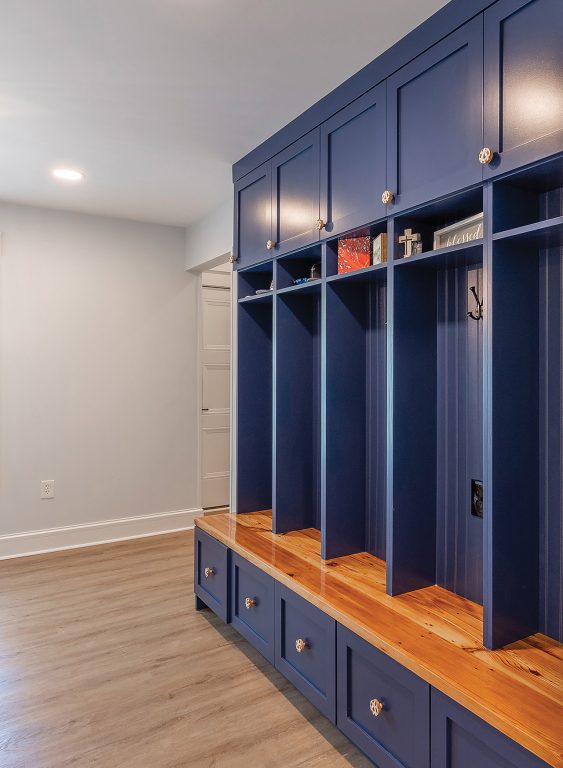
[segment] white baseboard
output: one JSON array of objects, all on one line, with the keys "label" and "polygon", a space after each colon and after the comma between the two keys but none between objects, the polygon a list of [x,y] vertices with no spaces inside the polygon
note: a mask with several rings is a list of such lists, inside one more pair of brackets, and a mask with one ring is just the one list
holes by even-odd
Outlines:
[{"label": "white baseboard", "polygon": [[186,530],[193,527],[195,517],[202,514],[202,508],[160,513],[149,515],[102,521],[92,523],[40,530],[0,536],[0,560],[45,553],[54,551],[77,548]]}]

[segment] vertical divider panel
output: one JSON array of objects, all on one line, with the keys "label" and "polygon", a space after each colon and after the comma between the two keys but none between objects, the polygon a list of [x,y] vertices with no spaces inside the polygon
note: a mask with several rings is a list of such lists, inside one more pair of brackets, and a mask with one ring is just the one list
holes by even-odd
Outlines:
[{"label": "vertical divider panel", "polygon": [[509,242],[500,242],[493,245],[491,277],[494,318],[492,328],[492,387],[491,408],[493,437],[491,459],[492,477],[490,504],[488,511],[488,600],[486,609],[485,644],[491,648],[499,647],[533,633],[538,630],[539,554],[539,297],[539,274],[537,253]]},{"label": "vertical divider panel", "polygon": [[393,594],[394,537],[393,532],[394,490],[393,486],[394,468],[394,444],[393,433],[394,411],[394,313],[395,293],[394,289],[395,221],[391,216],[387,223],[388,258],[387,271],[387,293],[386,312],[387,322],[386,345],[386,380],[387,384],[386,401],[386,538],[385,542],[386,556],[386,590],[388,594]]}]

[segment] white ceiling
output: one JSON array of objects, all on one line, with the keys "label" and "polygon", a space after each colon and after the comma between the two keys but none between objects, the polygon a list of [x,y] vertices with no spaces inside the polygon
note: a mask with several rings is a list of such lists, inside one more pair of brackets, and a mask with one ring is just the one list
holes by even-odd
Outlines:
[{"label": "white ceiling", "polygon": [[[446,3],[442,0],[0,0],[0,199],[186,226],[229,197],[231,180],[230,165],[386,49]],[[85,181],[76,186],[54,180],[49,173],[54,166],[77,167],[86,173]]]}]

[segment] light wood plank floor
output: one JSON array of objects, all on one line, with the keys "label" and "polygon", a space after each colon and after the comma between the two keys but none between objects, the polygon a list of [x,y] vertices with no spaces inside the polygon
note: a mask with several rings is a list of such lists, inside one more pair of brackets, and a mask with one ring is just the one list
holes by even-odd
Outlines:
[{"label": "light wood plank floor", "polygon": [[195,612],[193,596],[193,532],[0,562],[0,768],[234,768],[368,768],[369,762],[280,675],[233,630],[223,625],[210,611]]}]

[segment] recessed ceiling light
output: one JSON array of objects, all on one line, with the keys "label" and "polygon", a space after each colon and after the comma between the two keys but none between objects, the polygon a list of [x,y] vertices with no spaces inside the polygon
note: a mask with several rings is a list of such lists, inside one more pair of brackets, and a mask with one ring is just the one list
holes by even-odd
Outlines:
[{"label": "recessed ceiling light", "polygon": [[53,176],[59,179],[67,181],[79,181],[83,180],[84,176],[82,172],[76,170],[59,168],[53,170]]}]

